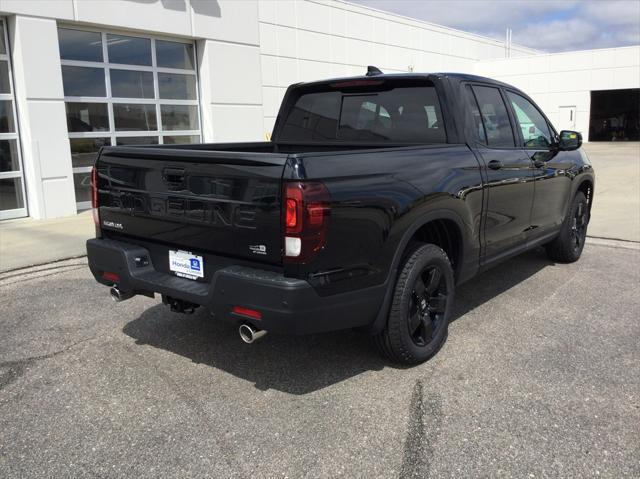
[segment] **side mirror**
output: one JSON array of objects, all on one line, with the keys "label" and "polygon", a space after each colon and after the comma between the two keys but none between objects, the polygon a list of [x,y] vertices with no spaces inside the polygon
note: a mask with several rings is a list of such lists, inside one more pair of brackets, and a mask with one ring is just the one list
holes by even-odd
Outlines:
[{"label": "side mirror", "polygon": [[566,130],[562,130],[559,134],[558,145],[558,149],[562,151],[571,151],[576,150],[581,147],[582,143],[582,137],[581,133],[574,131]]}]

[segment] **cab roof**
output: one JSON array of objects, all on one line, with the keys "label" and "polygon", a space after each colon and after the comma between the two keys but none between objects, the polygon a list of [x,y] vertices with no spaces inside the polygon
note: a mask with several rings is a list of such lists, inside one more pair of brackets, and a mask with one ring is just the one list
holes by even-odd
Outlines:
[{"label": "cab roof", "polygon": [[320,85],[329,83],[368,80],[383,80],[388,79],[399,80],[403,79],[412,80],[418,79],[439,80],[447,79],[457,83],[465,81],[468,82],[479,82],[497,85],[498,86],[514,88],[513,86],[497,80],[486,77],[471,74],[446,72],[420,73],[413,72],[409,73],[384,73],[372,75],[363,75],[344,77],[338,77],[308,82],[297,83],[295,86],[307,86]]}]

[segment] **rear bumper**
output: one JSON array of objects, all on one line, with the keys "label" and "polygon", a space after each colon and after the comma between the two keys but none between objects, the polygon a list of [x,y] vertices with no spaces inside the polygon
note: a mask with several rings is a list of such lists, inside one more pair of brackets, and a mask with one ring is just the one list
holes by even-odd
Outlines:
[{"label": "rear bumper", "polygon": [[[121,291],[134,294],[145,294],[158,293],[206,307],[218,318],[251,323],[260,328],[268,331],[287,334],[305,334],[366,326],[375,319],[384,295],[384,285],[377,287],[323,297],[319,296],[307,281],[285,277],[279,273],[237,265],[227,266],[216,271],[210,282],[197,282],[155,270],[147,249],[134,244],[106,239],[89,239],[87,243],[87,253],[90,270],[98,282],[109,286],[114,283],[103,278],[104,271],[119,275],[118,286]],[[238,315],[232,312],[232,306],[240,306],[261,311],[262,318],[257,320]],[[142,261],[135,258],[147,258],[148,264]]]}]

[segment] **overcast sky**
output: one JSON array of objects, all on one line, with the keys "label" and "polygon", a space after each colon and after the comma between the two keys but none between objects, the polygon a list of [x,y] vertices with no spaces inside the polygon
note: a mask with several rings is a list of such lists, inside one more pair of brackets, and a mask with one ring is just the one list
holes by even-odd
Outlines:
[{"label": "overcast sky", "polygon": [[513,30],[513,42],[526,46],[552,52],[635,45],[640,44],[640,0],[480,0],[348,0],[348,1],[466,31],[482,34],[503,40],[507,26]]}]

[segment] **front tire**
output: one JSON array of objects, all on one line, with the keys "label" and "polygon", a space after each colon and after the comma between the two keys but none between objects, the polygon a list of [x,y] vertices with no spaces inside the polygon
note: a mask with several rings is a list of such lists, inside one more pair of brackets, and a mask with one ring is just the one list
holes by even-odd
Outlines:
[{"label": "front tire", "polygon": [[392,304],[385,329],[374,337],[374,342],[381,353],[392,361],[409,365],[422,363],[437,353],[447,338],[448,326],[454,295],[454,275],[450,260],[442,249],[432,244],[420,244],[412,247],[406,256],[395,287]]},{"label": "front tire", "polygon": [[583,192],[578,191],[575,196],[572,202],[567,216],[564,221],[559,234],[555,239],[546,245],[547,256],[552,260],[563,263],[571,263],[576,261],[580,258],[586,238],[588,224],[590,217],[589,207],[587,199]]}]

